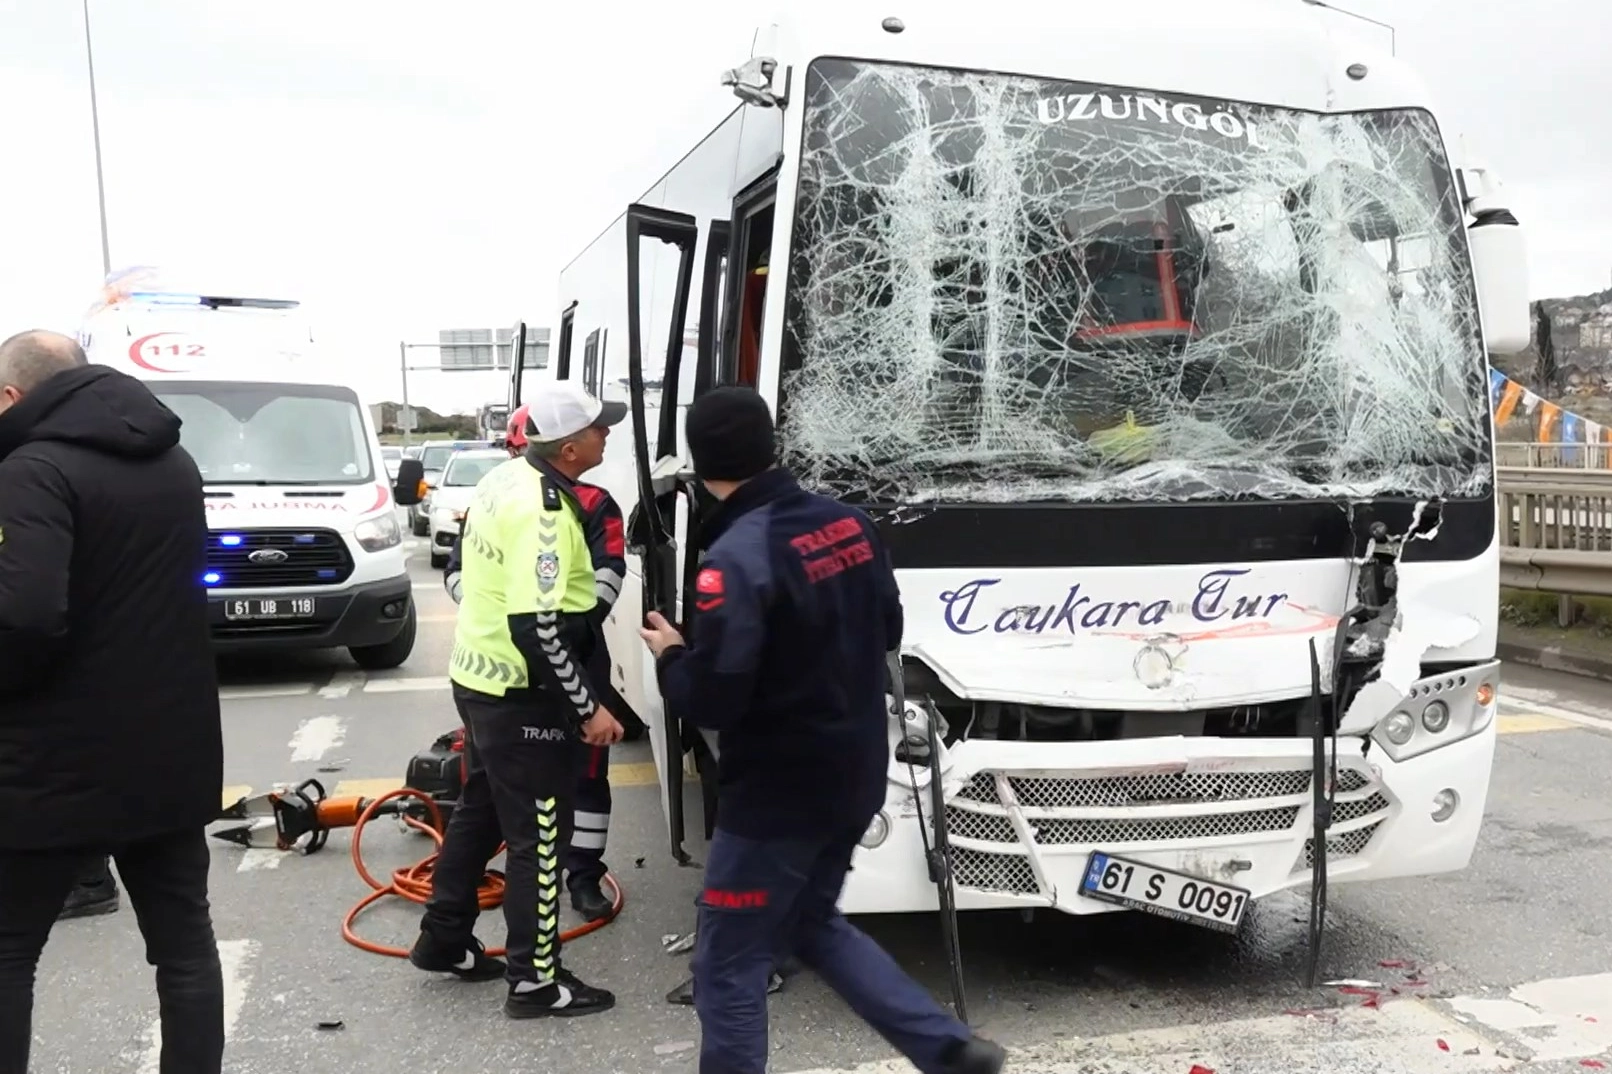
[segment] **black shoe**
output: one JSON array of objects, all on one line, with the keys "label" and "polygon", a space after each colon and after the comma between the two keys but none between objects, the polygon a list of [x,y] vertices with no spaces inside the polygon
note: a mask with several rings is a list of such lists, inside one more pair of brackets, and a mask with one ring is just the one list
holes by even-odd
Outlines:
[{"label": "black shoe", "polygon": [[120,892],[115,882],[109,881],[104,884],[75,886],[70,892],[57,919],[62,920],[115,913],[120,907]]},{"label": "black shoe", "polygon": [[577,1017],[609,1010],[615,1006],[615,997],[611,992],[588,985],[570,971],[563,968],[557,971],[555,983],[531,991],[519,992],[512,986],[504,1004],[504,1011],[509,1018],[519,1019],[554,1017]]},{"label": "black shoe", "polygon": [[599,881],[578,881],[571,891],[571,902],[575,910],[590,922],[606,919],[614,913],[614,904],[603,892]]},{"label": "black shoe", "polygon": [[501,960],[486,954],[484,945],[472,936],[469,949],[445,950],[442,944],[423,930],[409,953],[409,963],[422,970],[437,973],[450,973],[464,981],[483,982],[502,978],[506,972],[506,964]]},{"label": "black shoe", "polygon": [[[667,994],[666,1001],[670,1004],[677,1005],[692,1006],[694,1002],[694,989],[693,978],[689,977]],[[768,994],[775,994],[783,990],[785,979],[776,969],[770,974],[767,989]]]},{"label": "black shoe", "polygon": [[942,1068],[946,1074],[998,1074],[1005,1068],[1007,1053],[1000,1045],[979,1036],[962,1042],[944,1059]]}]

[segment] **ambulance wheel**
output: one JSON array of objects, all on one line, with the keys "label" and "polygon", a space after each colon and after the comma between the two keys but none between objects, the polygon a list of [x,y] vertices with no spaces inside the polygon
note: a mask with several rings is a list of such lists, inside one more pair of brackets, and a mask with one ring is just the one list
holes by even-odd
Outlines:
[{"label": "ambulance wheel", "polygon": [[448,558],[448,554],[434,550],[430,553],[429,562],[432,569],[441,569],[446,566]]},{"label": "ambulance wheel", "polygon": [[402,629],[394,639],[380,645],[348,648],[352,658],[363,670],[372,671],[393,669],[403,664],[411,654],[416,639],[417,627],[417,617],[415,608],[411,599],[406,620]]}]

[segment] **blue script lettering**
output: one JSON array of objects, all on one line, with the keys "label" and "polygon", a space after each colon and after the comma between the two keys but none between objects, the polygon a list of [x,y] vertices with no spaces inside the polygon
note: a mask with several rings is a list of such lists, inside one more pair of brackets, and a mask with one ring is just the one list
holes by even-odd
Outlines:
[{"label": "blue script lettering", "polygon": [[[1043,634],[1049,630],[1077,634],[1080,630],[1134,626],[1150,627],[1160,625],[1173,608],[1168,599],[1097,601],[1082,593],[1080,583],[1070,587],[1060,602],[1027,604],[999,609],[993,617],[990,610],[975,608],[981,593],[1002,579],[974,579],[939,595],[947,628],[957,634],[970,635],[983,632]],[[1213,623],[1229,616],[1231,620],[1268,617],[1288,599],[1288,594],[1237,594],[1232,587],[1235,580],[1249,573],[1245,568],[1208,571],[1198,579],[1196,596],[1181,611],[1189,610],[1196,620]]]}]

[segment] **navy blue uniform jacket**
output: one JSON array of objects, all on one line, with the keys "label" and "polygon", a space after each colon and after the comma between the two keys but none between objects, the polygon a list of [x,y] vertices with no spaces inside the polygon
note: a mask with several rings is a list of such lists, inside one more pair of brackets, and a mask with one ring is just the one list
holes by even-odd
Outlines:
[{"label": "navy blue uniform jacket", "polygon": [[709,548],[698,572],[687,646],[671,647],[657,661],[658,680],[669,713],[719,734],[719,828],[749,838],[820,837],[839,833],[859,837],[884,801],[889,752],[886,653],[899,647],[904,617],[890,561],[872,521],[861,512],[801,488],[789,473],[777,468],[748,481],[723,502],[704,533]]}]

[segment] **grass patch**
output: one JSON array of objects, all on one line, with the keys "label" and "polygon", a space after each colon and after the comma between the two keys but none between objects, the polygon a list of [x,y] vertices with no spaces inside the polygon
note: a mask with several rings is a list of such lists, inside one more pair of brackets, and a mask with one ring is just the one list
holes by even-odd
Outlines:
[{"label": "grass patch", "polygon": [[[1555,594],[1502,587],[1499,592],[1499,613],[1501,621],[1520,627],[1558,627],[1559,596]],[[1597,638],[1612,638],[1612,598],[1600,597],[1573,597],[1573,628],[1594,634]]]}]

